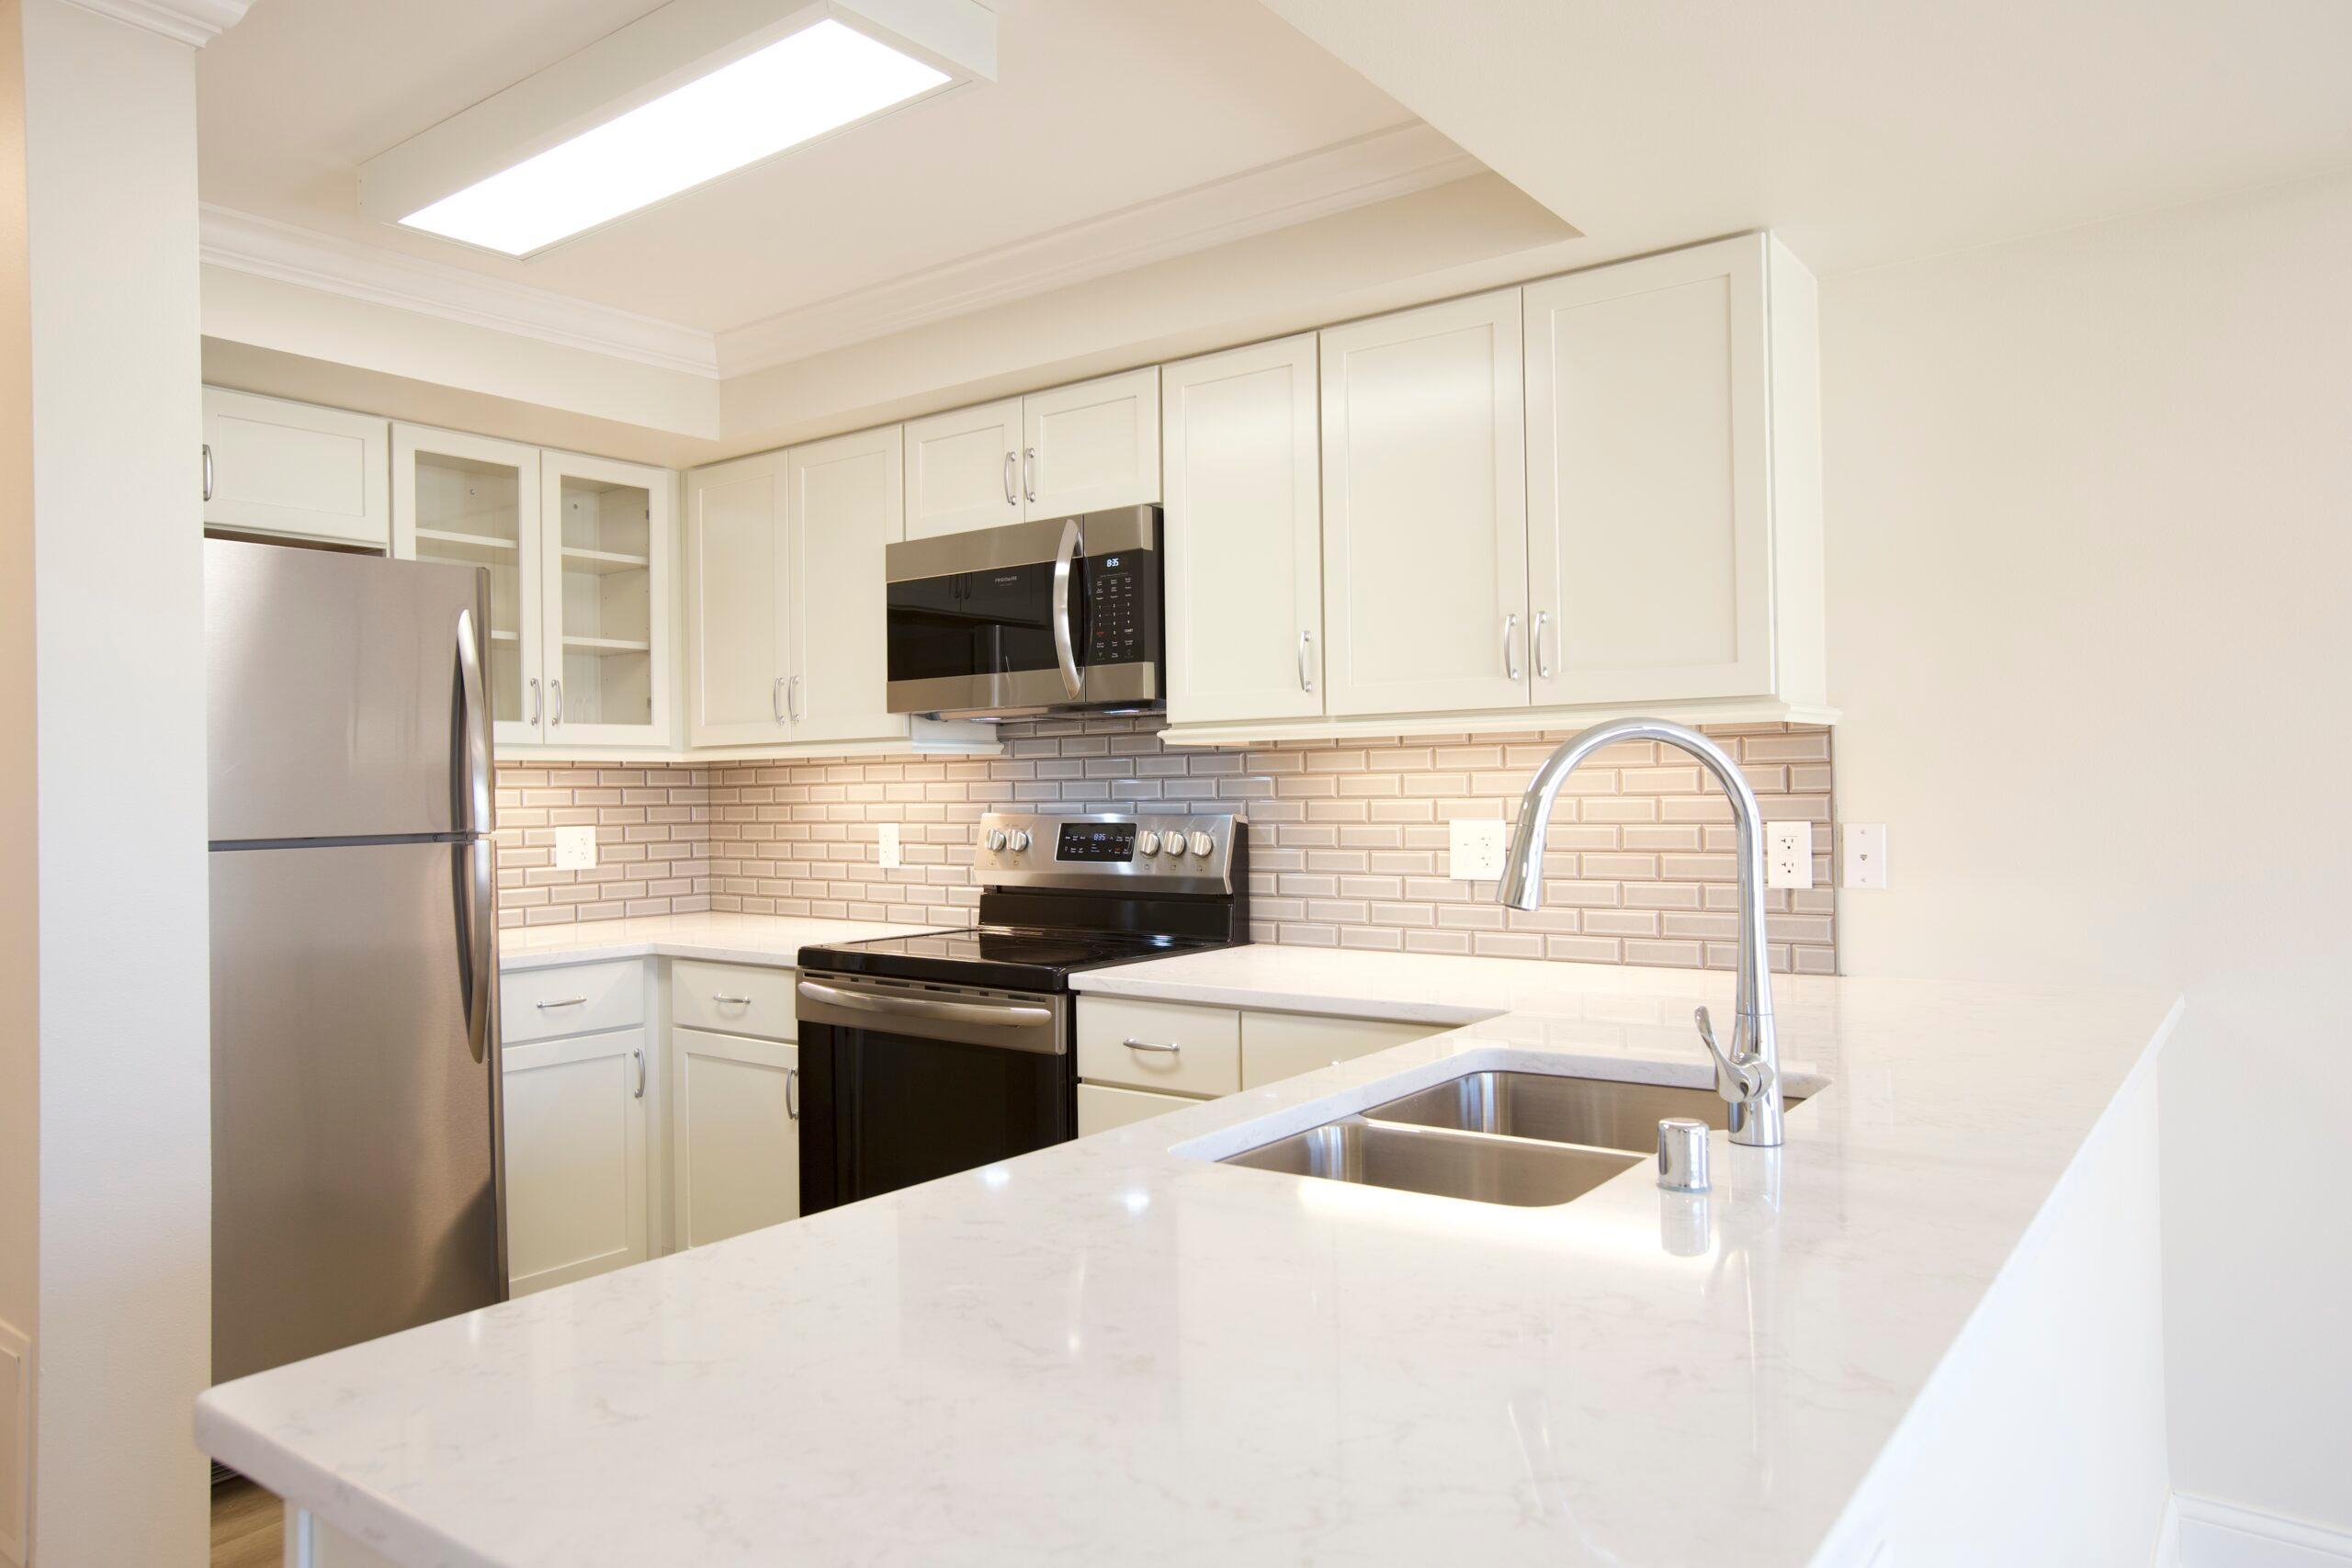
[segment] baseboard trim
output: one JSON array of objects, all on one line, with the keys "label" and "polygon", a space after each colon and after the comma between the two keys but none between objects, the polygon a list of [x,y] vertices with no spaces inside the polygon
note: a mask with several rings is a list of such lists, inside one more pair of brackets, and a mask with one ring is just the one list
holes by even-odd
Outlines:
[{"label": "baseboard trim", "polygon": [[2352,1564],[2352,1532],[2185,1493],[2176,1493],[2167,1529],[2177,1525],[2177,1558],[2183,1568],[2321,1568],[2336,1563]]}]

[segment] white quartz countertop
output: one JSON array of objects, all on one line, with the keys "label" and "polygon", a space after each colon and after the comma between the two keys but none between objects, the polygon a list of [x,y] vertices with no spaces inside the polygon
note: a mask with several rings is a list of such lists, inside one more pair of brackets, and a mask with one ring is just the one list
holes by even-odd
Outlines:
[{"label": "white quartz countertop", "polygon": [[1472,1067],[1504,1065],[1706,1083],[1690,1007],[1729,1008],[1727,975],[1258,948],[1090,971],[1086,991],[1476,1024],[1323,1071],[239,1381],[201,1398],[196,1426],[207,1450],[400,1563],[487,1568],[798,1563],[1427,1562],[1801,1564],[1846,1554],[1839,1517],[2127,1078],[2148,1070],[2177,1010],[2166,996],[1970,984],[1803,978],[1775,983],[1784,1059],[1830,1085],[1791,1112],[1782,1150],[1714,1147],[1715,1189],[1702,1199],[1662,1193],[1641,1167],[1557,1209],[1511,1209],[1221,1166],[1213,1157]]},{"label": "white quartz countertop", "polygon": [[937,930],[937,922],[904,923],[721,913],[695,913],[528,928],[504,928],[499,933],[501,971],[508,972],[609,959],[665,956],[791,967],[803,945],[849,942]]}]

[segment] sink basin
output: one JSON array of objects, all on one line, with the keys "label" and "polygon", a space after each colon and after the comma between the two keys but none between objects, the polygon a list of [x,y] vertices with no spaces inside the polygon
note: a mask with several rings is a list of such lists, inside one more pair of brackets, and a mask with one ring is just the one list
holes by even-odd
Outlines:
[{"label": "sink basin", "polygon": [[[1653,1155],[1658,1121],[1667,1117],[1699,1118],[1719,1131],[1727,1128],[1727,1106],[1713,1088],[1689,1088],[1512,1071],[1482,1071],[1465,1075],[1366,1110],[1362,1115],[1372,1121],[1471,1132]],[[1804,1097],[1785,1091],[1785,1102],[1792,1106]]]},{"label": "sink basin", "polygon": [[1640,1156],[1606,1149],[1577,1147],[1428,1125],[1410,1125],[1352,1115],[1226,1158],[1225,1164],[1499,1204],[1543,1207],[1569,1201],[1640,1162]]}]

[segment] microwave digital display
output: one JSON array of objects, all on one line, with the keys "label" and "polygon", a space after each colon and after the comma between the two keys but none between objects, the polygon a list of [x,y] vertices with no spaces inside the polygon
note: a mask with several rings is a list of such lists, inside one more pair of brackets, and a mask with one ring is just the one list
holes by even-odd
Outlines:
[{"label": "microwave digital display", "polygon": [[1134,823],[1065,822],[1060,826],[1056,858],[1060,861],[1092,862],[1126,862],[1132,860],[1136,832]]}]

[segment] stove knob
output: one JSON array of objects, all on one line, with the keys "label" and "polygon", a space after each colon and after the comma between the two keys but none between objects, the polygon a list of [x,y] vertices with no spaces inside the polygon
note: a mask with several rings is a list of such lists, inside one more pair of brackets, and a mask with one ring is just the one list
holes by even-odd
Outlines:
[{"label": "stove knob", "polygon": [[1215,848],[1214,840],[1208,833],[1195,830],[1190,835],[1189,846],[1193,853],[1198,857],[1207,857]]},{"label": "stove knob", "polygon": [[1009,840],[1010,848],[1016,852],[1024,852],[1030,847],[1032,837],[1028,830],[1015,829],[1011,832]]},{"label": "stove knob", "polygon": [[1160,835],[1156,831],[1148,829],[1141,832],[1138,842],[1138,848],[1141,855],[1148,858],[1159,852],[1160,846]]},{"label": "stove knob", "polygon": [[991,829],[986,832],[983,841],[986,848],[991,852],[1001,852],[1007,845],[1007,835],[1002,829]]},{"label": "stove knob", "polygon": [[1165,835],[1163,842],[1163,852],[1171,857],[1181,857],[1185,852],[1185,840],[1182,831],[1170,831]]}]

